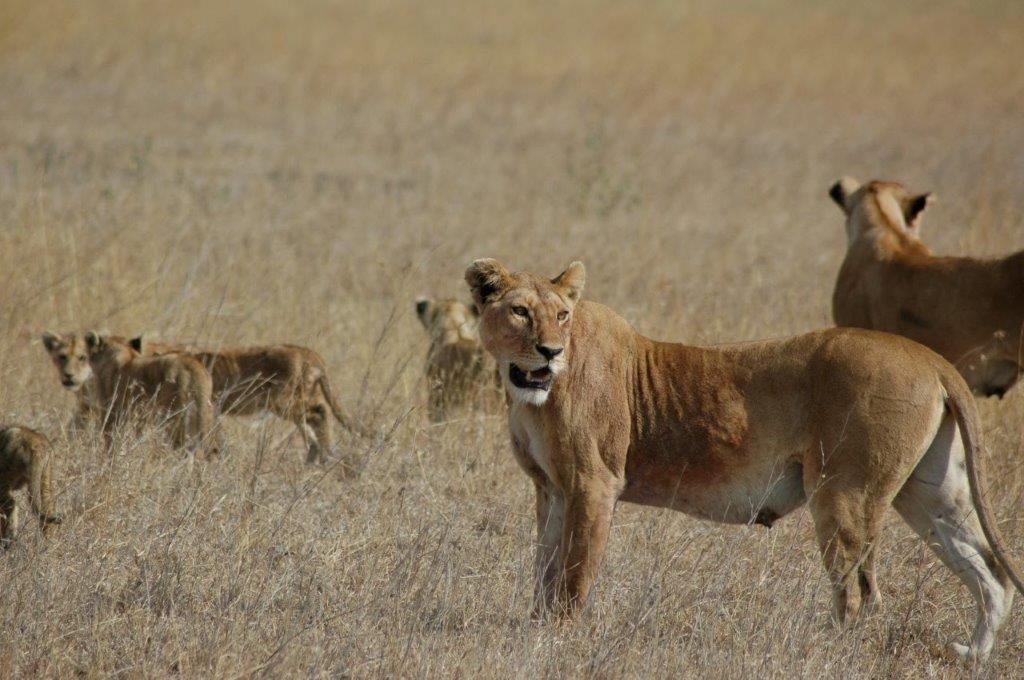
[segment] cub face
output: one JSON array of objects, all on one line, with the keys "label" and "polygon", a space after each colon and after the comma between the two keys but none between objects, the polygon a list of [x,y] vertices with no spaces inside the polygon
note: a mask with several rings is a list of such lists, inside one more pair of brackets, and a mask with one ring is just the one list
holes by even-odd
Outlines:
[{"label": "cub face", "polygon": [[93,374],[88,356],[88,350],[83,336],[76,333],[62,334],[49,331],[42,333],[42,341],[45,348],[58,372],[61,383],[67,390],[76,391],[85,383],[92,378]]},{"label": "cub face", "polygon": [[430,337],[432,346],[447,346],[465,343],[479,343],[479,336],[477,330],[479,315],[475,305],[468,305],[459,300],[452,298],[437,300],[426,298],[419,298],[416,302],[416,314]]},{"label": "cub face", "polygon": [[849,243],[853,243],[858,237],[877,228],[879,216],[895,230],[918,240],[922,212],[936,200],[931,192],[916,194],[909,191],[900,183],[888,181],[871,181],[863,185],[851,177],[843,177],[834,183],[828,194],[847,217],[846,228]]},{"label": "cub face", "polygon": [[574,262],[558,276],[549,280],[525,272],[511,273],[500,263],[492,259],[477,260],[467,269],[465,277],[481,315],[479,331],[484,348],[497,360],[502,379],[512,399],[537,406],[545,404],[553,384],[571,361],[570,340],[574,309],[582,294],[585,282],[585,270],[582,263]]}]

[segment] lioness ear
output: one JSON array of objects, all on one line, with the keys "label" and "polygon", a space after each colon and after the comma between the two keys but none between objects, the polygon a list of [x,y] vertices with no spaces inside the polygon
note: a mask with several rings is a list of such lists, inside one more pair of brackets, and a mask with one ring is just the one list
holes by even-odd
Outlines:
[{"label": "lioness ear", "polygon": [[911,199],[908,204],[906,210],[906,223],[911,230],[917,230],[920,226],[920,217],[924,210],[935,201],[935,195],[929,192],[917,196]]},{"label": "lioness ear", "polygon": [[844,176],[835,182],[829,190],[829,195],[836,204],[842,209],[845,214],[849,214],[848,200],[861,186],[859,182],[853,178],[848,176]]},{"label": "lioness ear", "polygon": [[57,345],[60,337],[57,334],[50,331],[44,331],[41,336],[42,341],[47,351],[53,351]]},{"label": "lioness ear", "polygon": [[129,344],[132,349],[141,354],[143,351],[143,336],[139,335],[130,339]]},{"label": "lioness ear", "polygon": [[87,331],[84,336],[87,347],[92,352],[97,351],[103,347],[106,341],[106,334],[95,332],[97,331]]},{"label": "lioness ear", "polygon": [[569,265],[567,269],[560,274],[551,281],[554,285],[562,287],[567,297],[574,303],[578,301],[582,295],[585,284],[586,275],[583,263],[579,261],[574,261]]},{"label": "lioness ear", "polygon": [[421,297],[416,300],[415,307],[417,315],[421,323],[426,327],[428,322],[427,315],[432,302],[427,297]]},{"label": "lioness ear", "polygon": [[465,272],[465,279],[470,288],[475,303],[481,307],[501,297],[512,284],[512,277],[506,268],[496,260],[488,258],[475,260]]}]

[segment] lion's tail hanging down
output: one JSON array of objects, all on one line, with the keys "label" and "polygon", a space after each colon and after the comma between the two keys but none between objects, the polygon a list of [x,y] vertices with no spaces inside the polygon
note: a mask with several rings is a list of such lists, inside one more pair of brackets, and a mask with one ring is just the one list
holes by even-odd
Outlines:
[{"label": "lion's tail hanging down", "polygon": [[352,421],[344,412],[339,402],[336,400],[325,372],[321,370],[317,381],[334,416],[343,427],[350,432],[363,437],[368,437],[368,432],[361,426]]},{"label": "lion's tail hanging down", "polygon": [[943,380],[943,385],[948,395],[947,404],[956,420],[964,446],[970,491],[975,509],[984,534],[996,558],[1020,593],[1024,595],[1024,582],[1015,563],[1004,550],[1004,543],[991,511],[983,495],[982,477],[984,463],[977,434],[980,430],[976,405],[965,383],[959,379],[952,381]]}]

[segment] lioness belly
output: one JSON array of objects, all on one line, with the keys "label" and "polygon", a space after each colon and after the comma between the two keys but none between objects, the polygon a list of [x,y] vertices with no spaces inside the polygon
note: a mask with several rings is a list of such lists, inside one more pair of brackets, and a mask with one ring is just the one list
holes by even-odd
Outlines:
[{"label": "lioness belly", "polygon": [[695,468],[670,470],[666,468],[652,466],[640,470],[628,481],[620,500],[628,502],[674,509],[706,520],[738,524],[758,523],[767,526],[802,505],[806,499],[803,486],[802,468],[799,463],[774,461],[774,464],[749,465],[712,477]]}]

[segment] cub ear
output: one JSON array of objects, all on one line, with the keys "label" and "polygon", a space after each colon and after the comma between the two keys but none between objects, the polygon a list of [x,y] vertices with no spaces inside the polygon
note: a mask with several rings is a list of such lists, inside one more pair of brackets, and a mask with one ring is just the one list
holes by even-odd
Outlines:
[{"label": "cub ear", "polygon": [[857,180],[848,176],[844,176],[835,182],[829,190],[829,195],[836,204],[842,209],[845,214],[849,214],[850,211],[848,203],[850,198],[861,186]]},{"label": "cub ear", "polygon": [[416,300],[415,307],[417,315],[421,323],[426,327],[428,320],[427,316],[432,303],[430,299],[425,297],[421,297]]},{"label": "cub ear", "polygon": [[60,339],[59,335],[50,331],[44,331],[41,336],[41,339],[47,351],[53,351],[59,343]]},{"label": "cub ear", "polygon": [[474,318],[479,318],[481,315],[481,311],[478,305],[472,302],[466,306]]},{"label": "cub ear", "polygon": [[143,335],[139,335],[134,337],[129,340],[129,344],[132,349],[140,354],[143,353]]},{"label": "cub ear", "polygon": [[504,266],[496,260],[488,258],[475,260],[465,272],[465,279],[470,288],[475,303],[481,308],[487,304],[500,298],[512,286],[512,276]]},{"label": "cub ear", "polygon": [[920,226],[920,217],[924,210],[936,200],[933,193],[927,192],[912,198],[909,202],[905,211],[907,225],[912,230],[917,230]]},{"label": "cub ear", "polygon": [[106,344],[107,334],[105,333],[94,331],[87,331],[84,336],[86,344],[90,352],[94,353],[102,348]]},{"label": "cub ear", "polygon": [[578,302],[581,296],[585,285],[586,275],[585,268],[582,262],[578,261],[574,261],[560,274],[551,281],[551,283],[562,288],[567,298],[574,303]]}]

